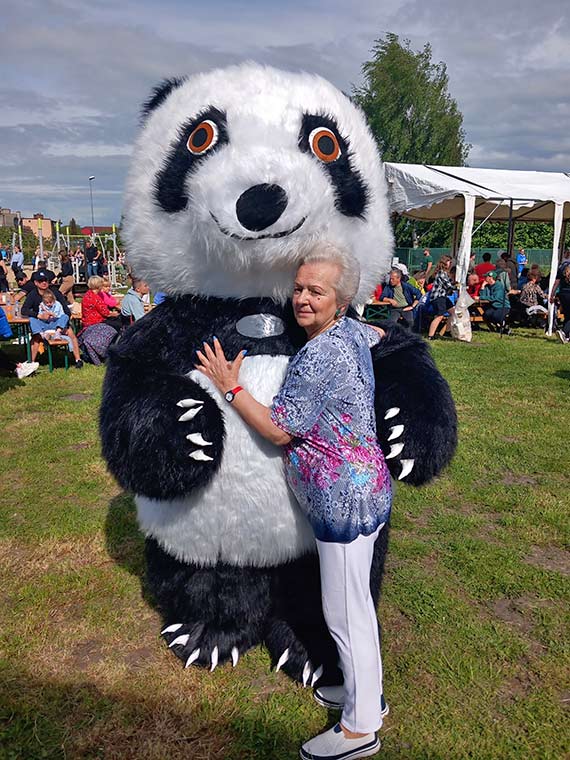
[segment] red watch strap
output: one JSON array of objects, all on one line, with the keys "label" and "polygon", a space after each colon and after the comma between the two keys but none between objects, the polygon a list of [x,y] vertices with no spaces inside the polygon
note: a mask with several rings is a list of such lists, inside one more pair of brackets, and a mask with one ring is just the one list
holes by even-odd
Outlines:
[{"label": "red watch strap", "polygon": [[239,385],[229,391],[234,394],[234,397],[239,391],[243,390],[243,387]]}]

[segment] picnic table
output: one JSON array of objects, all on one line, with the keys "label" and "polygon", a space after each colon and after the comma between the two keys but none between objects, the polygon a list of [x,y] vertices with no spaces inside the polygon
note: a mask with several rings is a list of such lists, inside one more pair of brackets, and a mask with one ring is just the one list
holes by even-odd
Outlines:
[{"label": "picnic table", "polygon": [[25,345],[27,361],[31,361],[31,345],[30,347],[31,334],[29,326],[29,319],[20,315],[16,316],[14,314],[13,306],[10,304],[1,304],[1,307],[4,311],[8,322],[11,327],[15,327],[16,335],[19,345]]}]

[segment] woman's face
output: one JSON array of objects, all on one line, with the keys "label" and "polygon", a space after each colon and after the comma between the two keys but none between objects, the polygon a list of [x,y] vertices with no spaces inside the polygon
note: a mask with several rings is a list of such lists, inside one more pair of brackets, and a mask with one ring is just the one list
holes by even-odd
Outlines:
[{"label": "woman's face", "polygon": [[109,292],[110,290],[110,282],[106,281],[103,281],[101,288],[103,292]]},{"label": "woman's face", "polygon": [[336,312],[339,307],[335,287],[340,276],[340,268],[336,264],[329,262],[314,262],[301,265],[296,273],[292,301],[295,317],[299,325],[305,329],[309,335],[317,333],[323,328],[327,327],[334,321]]}]

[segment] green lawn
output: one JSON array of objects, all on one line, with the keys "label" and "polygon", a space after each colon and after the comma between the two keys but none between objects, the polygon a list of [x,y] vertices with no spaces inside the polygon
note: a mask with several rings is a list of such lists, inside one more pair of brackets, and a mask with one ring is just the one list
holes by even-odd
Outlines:
[{"label": "green lawn", "polygon": [[[439,341],[432,348],[454,392],[460,419],[460,447],[451,468],[434,484],[418,491],[401,485],[396,495],[391,546],[380,609],[384,630],[385,693],[392,709],[381,732],[383,758],[434,760],[509,758],[562,758],[570,755],[569,554],[570,537],[568,447],[570,383],[570,348],[531,331],[506,339],[481,332],[470,345]],[[0,503],[0,596],[2,603],[0,697],[0,758],[64,758],[278,760],[298,757],[298,746],[335,719],[312,701],[310,690],[291,683],[283,673],[270,673],[268,655],[258,648],[241,659],[236,669],[221,666],[213,674],[194,668],[183,670],[158,637],[159,617],[141,591],[142,541],[136,528],[132,499],[115,485],[100,457],[97,427],[103,369],[89,366],[81,371],[43,368],[25,382],[1,379],[0,441],[3,469]]]}]

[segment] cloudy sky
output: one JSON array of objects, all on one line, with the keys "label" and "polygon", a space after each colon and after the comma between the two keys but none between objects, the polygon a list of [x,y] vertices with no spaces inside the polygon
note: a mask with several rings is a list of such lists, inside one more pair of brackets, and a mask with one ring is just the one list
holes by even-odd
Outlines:
[{"label": "cloudy sky", "polygon": [[368,57],[374,40],[389,30],[409,39],[416,50],[431,42],[435,59],[447,62],[451,91],[463,113],[467,140],[472,144],[469,165],[485,167],[570,171],[570,0],[477,0],[302,0],[208,0],[27,0],[3,4],[0,22],[0,205],[30,214],[38,211],[67,222],[72,215],[82,224],[90,224],[88,176],[94,174],[95,224],[107,224],[120,219],[123,185],[140,105],[154,84],[168,76],[189,73],[250,59],[290,69],[318,72],[345,90],[360,82],[360,66]]}]

